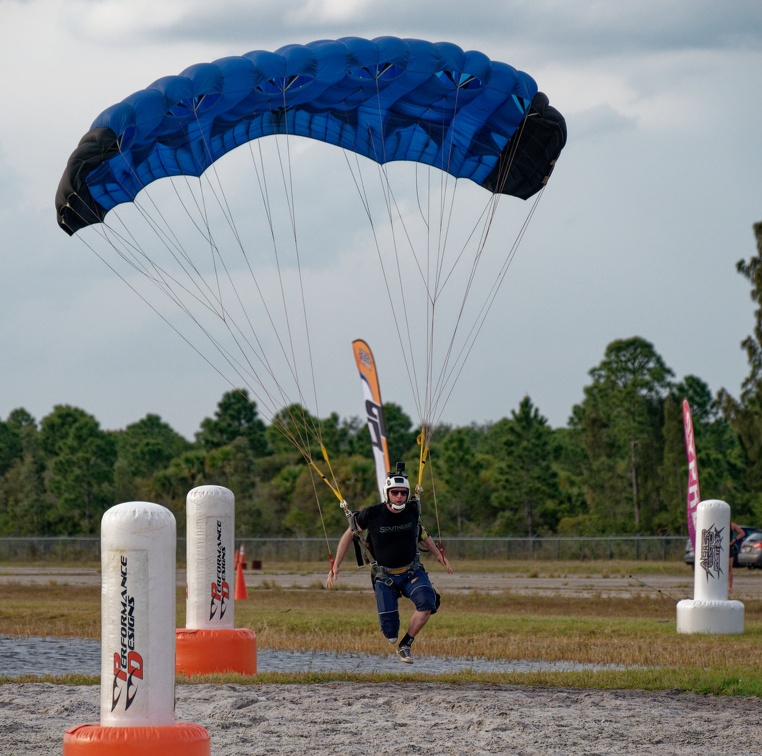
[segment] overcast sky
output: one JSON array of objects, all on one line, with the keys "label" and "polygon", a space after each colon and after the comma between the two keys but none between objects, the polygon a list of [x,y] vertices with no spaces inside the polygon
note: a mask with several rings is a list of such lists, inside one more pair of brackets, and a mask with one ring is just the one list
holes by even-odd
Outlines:
[{"label": "overcast sky", "polygon": [[[190,439],[204,417],[211,415],[228,384],[155,316],[78,241],[66,236],[55,223],[54,194],[68,156],[99,112],[156,79],[201,61],[324,38],[388,35],[450,41],[528,71],[567,120],[569,140],[487,322],[442,418],[458,425],[507,417],[527,393],[553,426],[563,426],[611,340],[639,336],[651,342],[678,379],[690,374],[736,395],[748,368],[740,343],[755,324],[749,285],[735,270],[735,263],[756,253],[751,224],[762,220],[762,7],[758,0],[718,4],[710,0],[636,0],[625,2],[537,0],[533,2],[366,0],[150,0],[0,0],[0,61],[3,69],[0,132],[0,217],[3,269],[0,278],[0,419],[22,406],[39,420],[60,403],[78,406],[94,415],[105,429],[119,429],[154,412]],[[327,261],[314,280],[332,282],[314,346],[321,359],[321,414],[361,415],[361,395],[351,351],[351,338],[368,338],[380,366],[383,400],[397,402],[418,420],[395,341],[364,322],[365,312],[342,287],[342,269]],[[341,212],[328,211],[331,228],[341,223]]]}]

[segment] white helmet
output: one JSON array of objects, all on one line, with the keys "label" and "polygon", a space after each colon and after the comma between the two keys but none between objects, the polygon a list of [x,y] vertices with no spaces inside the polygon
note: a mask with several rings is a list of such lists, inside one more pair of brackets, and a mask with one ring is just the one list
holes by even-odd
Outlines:
[{"label": "white helmet", "polygon": [[[395,511],[399,512],[404,510],[410,495],[410,484],[403,470],[398,469],[396,472],[389,473],[384,485],[384,495],[386,503]],[[394,489],[405,489],[407,493],[404,499],[400,502],[394,502],[390,499],[389,492]]]}]

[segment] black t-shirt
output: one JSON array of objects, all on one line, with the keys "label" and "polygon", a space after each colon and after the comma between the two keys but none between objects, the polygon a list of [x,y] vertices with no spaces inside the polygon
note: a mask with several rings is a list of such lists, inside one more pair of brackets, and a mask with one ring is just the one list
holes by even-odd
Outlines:
[{"label": "black t-shirt", "polygon": [[404,567],[415,560],[419,538],[421,532],[419,513],[415,500],[409,502],[401,513],[392,513],[384,502],[366,507],[357,514],[356,521],[359,528],[367,531],[372,551],[378,564],[388,568]]}]

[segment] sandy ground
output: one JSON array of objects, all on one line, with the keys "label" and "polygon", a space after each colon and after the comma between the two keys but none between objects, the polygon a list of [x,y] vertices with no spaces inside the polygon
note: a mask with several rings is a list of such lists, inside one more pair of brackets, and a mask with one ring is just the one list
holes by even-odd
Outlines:
[{"label": "sandy ground", "polygon": [[[708,755],[734,754],[762,752],[762,703],[756,698],[713,697],[673,692],[596,691],[505,686],[385,683],[381,684],[334,683],[318,685],[181,685],[177,687],[176,721],[200,724],[209,732],[212,755],[225,756],[244,754],[493,754],[510,753],[527,755],[571,754]],[[99,721],[99,688],[36,683],[0,685],[0,751],[5,756],[60,754],[66,728]]]}]

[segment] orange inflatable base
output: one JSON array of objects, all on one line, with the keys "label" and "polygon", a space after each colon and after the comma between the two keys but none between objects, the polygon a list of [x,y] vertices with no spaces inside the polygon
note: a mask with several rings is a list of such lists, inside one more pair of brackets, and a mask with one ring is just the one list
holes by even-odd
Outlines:
[{"label": "orange inflatable base", "polygon": [[63,746],[63,756],[137,756],[210,756],[210,737],[206,729],[200,725],[187,723],[175,723],[174,725],[162,726],[113,727],[96,724],[88,724],[71,727],[65,731]]},{"label": "orange inflatable base", "polygon": [[176,629],[176,674],[186,676],[230,672],[248,675],[255,675],[257,671],[256,637],[254,632],[249,628],[232,629]]}]

